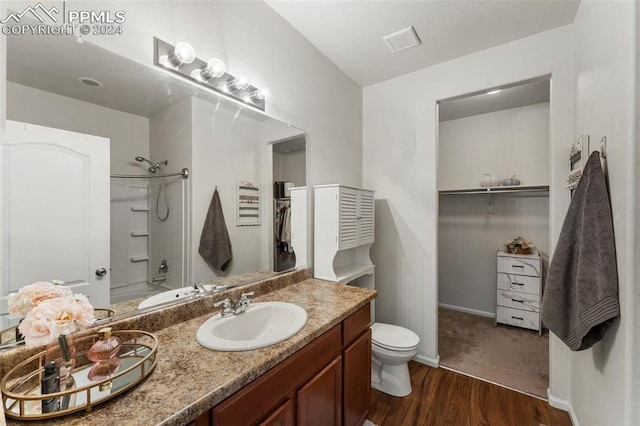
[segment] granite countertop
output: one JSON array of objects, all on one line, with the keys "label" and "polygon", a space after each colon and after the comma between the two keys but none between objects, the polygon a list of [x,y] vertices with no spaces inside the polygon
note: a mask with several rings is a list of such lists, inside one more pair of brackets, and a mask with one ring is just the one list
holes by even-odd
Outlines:
[{"label": "granite countertop", "polygon": [[262,349],[243,352],[220,352],[203,348],[196,342],[195,335],[201,324],[213,315],[214,311],[153,332],[158,338],[158,361],[155,371],[139,385],[112,400],[96,407],[89,413],[79,413],[43,422],[21,422],[7,419],[7,425],[28,424],[32,425],[47,424],[83,425],[90,424],[132,424],[184,425],[219,403],[349,316],[376,296],[376,291],[311,279],[307,279],[255,297],[254,301],[287,301],[300,306],[307,311],[308,321],[301,331],[284,342]]}]

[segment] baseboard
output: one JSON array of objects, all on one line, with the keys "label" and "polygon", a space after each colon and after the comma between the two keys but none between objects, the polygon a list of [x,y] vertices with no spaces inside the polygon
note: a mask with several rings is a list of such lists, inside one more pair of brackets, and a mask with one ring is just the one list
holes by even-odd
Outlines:
[{"label": "baseboard", "polygon": [[418,354],[413,357],[413,360],[417,362],[431,367],[438,368],[439,366],[439,354],[436,358],[432,358],[419,354]]},{"label": "baseboard", "polygon": [[550,390],[548,387],[547,392],[549,405],[555,408],[568,412],[571,421],[573,426],[580,426],[576,415],[570,402],[566,400],[555,397],[552,395]]},{"label": "baseboard", "polygon": [[488,312],[462,307],[440,303],[439,302],[438,306],[444,308],[453,310],[467,313],[485,317],[494,318],[496,317],[495,313]]}]

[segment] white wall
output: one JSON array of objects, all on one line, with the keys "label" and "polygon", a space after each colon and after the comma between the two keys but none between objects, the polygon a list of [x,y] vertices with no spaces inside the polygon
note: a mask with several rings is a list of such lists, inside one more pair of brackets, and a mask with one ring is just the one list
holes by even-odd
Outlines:
[{"label": "white wall", "polygon": [[447,189],[470,188],[479,186],[483,174],[487,173],[502,179],[516,175],[520,180],[522,185],[549,185],[549,103],[542,103],[442,122],[439,126],[439,152],[438,185],[439,189]]},{"label": "white wall", "polygon": [[146,118],[92,104],[56,94],[9,82],[7,82],[7,118],[13,120],[109,138],[110,142],[111,164],[111,173],[138,173],[147,170],[133,159],[139,155],[147,157],[149,153],[149,120]]},{"label": "white wall", "polygon": [[639,297],[637,289],[637,276],[634,277],[634,225],[639,220],[634,209],[634,191],[637,167],[634,154],[637,141],[634,129],[635,92],[637,81],[634,66],[637,53],[635,20],[637,8],[637,2],[603,2],[582,0],[574,22],[574,47],[575,111],[574,134],[590,134],[592,149],[599,149],[600,137],[607,136],[607,164],[616,243],[621,315],[602,341],[590,349],[580,352],[571,353],[569,366],[572,370],[571,401],[576,418],[581,426],[612,425],[636,425],[640,423],[640,412],[633,412],[633,404],[639,404],[639,386],[637,370],[640,366],[637,340],[639,323],[636,305]]},{"label": "white wall", "polygon": [[[520,196],[506,195],[493,197],[493,213],[488,214],[489,198],[485,195],[467,195],[463,196],[439,196],[438,237],[438,291],[439,303],[480,312],[486,315],[495,315],[496,301],[496,250],[504,250],[504,240],[520,235],[532,241],[539,251],[549,253],[549,205],[547,196]],[[439,188],[444,189],[477,187],[483,172],[503,178],[517,175],[523,184],[532,185],[548,184],[549,174],[549,103],[531,105],[469,117],[439,123]]]},{"label": "white wall", "polygon": [[[437,363],[437,291],[438,259],[437,243],[438,209],[438,148],[436,142],[436,101],[549,74],[552,78],[550,139],[550,242],[557,239],[569,198],[563,184],[566,177],[568,143],[572,140],[572,120],[573,76],[571,72],[571,27],[562,27],[434,66],[365,88],[363,94],[363,187],[376,189],[376,241],[371,252],[376,267],[377,313],[379,319],[405,326],[415,331],[422,338],[417,359],[426,362]],[[568,398],[570,379],[565,358],[551,356],[550,363],[552,392],[560,398]]]},{"label": "white wall", "polygon": [[295,182],[294,183],[296,187],[306,185],[306,150],[302,150],[283,154],[275,152],[273,154],[273,181]]}]

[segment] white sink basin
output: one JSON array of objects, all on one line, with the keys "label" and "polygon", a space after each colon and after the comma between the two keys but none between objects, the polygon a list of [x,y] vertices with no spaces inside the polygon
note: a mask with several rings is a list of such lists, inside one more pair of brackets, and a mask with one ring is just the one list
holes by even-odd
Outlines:
[{"label": "white sink basin", "polygon": [[196,338],[199,344],[207,348],[222,351],[246,351],[266,347],[283,341],[294,335],[303,328],[307,320],[307,314],[305,310],[295,304],[280,302],[258,302],[250,305],[246,312],[224,318],[219,313],[201,325],[196,334]]},{"label": "white sink basin", "polygon": [[[144,300],[138,305],[138,309],[143,309],[148,308],[153,306],[178,300],[194,295],[194,287],[185,287],[180,289],[170,290],[154,295]],[[203,285],[205,291],[210,291],[212,287],[211,285]]]}]

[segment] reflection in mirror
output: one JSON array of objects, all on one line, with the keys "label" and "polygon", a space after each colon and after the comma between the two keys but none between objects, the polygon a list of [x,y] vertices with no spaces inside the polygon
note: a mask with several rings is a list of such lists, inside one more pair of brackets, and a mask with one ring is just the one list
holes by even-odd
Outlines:
[{"label": "reflection in mirror", "polygon": [[[0,273],[0,330],[18,321],[7,314],[7,295],[32,282],[58,279],[87,296],[95,307],[111,307],[119,314],[136,309],[141,301],[153,295],[181,288],[191,288],[194,282],[233,286],[247,284],[288,269],[306,266],[307,194],[298,206],[287,249],[297,258],[279,269],[274,259],[275,213],[272,194],[274,180],[306,185],[304,150],[295,152],[302,165],[280,165],[276,173],[296,173],[296,177],[275,173],[272,147],[294,143],[305,149],[305,132],[178,79],[161,70],[142,65],[86,42],[78,43],[74,37],[7,36],[7,128],[0,143],[3,189],[0,199],[4,219],[2,248],[5,264]],[[199,251],[216,188],[222,215],[216,216],[215,232],[226,229],[230,244],[225,267],[201,255]],[[249,185],[257,188],[250,204],[243,201],[243,188]],[[257,214],[247,220],[245,207]]]},{"label": "reflection in mirror", "polygon": [[[297,210],[306,206],[306,143],[304,135],[278,141],[272,144],[273,173],[273,206],[274,210],[273,257],[274,270],[279,272],[289,270],[301,265],[298,262],[306,262],[302,257],[301,253],[297,255],[294,248],[299,245],[296,241],[292,241],[292,233],[299,235],[306,226],[298,222]],[[294,232],[297,227],[301,227],[298,232]]]}]

